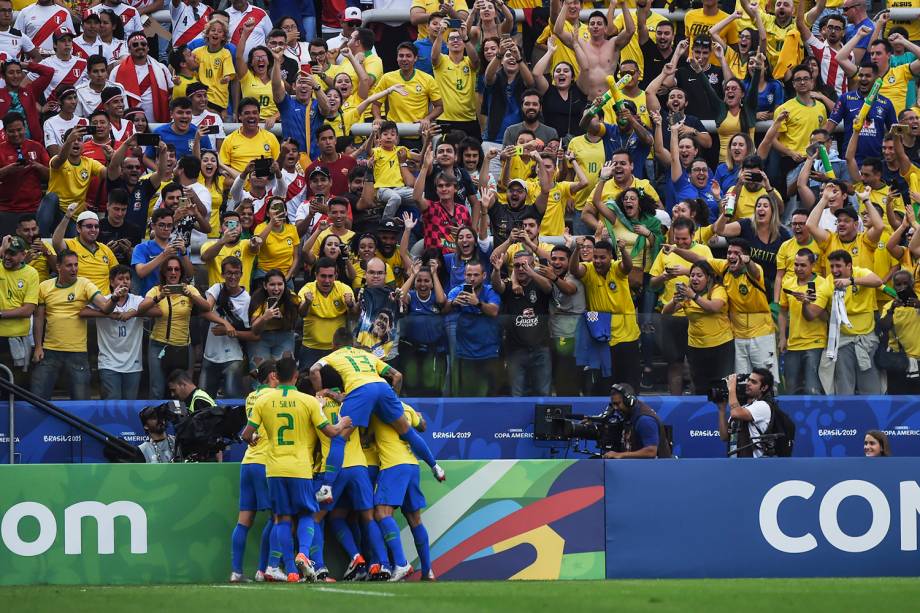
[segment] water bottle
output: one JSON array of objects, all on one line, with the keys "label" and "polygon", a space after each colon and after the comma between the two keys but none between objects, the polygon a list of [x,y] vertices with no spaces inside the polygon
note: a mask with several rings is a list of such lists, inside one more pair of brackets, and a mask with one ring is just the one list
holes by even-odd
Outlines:
[{"label": "water bottle", "polygon": [[726,202],[724,210],[725,217],[733,217],[735,212],[736,199],[736,195],[734,190],[730,190],[726,198]]}]

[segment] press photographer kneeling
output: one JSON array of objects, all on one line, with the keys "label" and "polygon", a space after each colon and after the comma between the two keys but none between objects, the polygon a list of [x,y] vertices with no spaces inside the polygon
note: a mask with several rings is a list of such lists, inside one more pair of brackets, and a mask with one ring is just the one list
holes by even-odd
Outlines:
[{"label": "press photographer kneeling", "polygon": [[732,374],[723,381],[724,387],[718,386],[710,392],[710,399],[718,405],[720,438],[728,443],[728,457],[750,457],[757,458],[788,454],[783,452],[788,445],[791,452],[791,435],[774,433],[771,425],[785,416],[776,405],[774,397],[774,378],[769,369],[755,367],[749,375]]}]

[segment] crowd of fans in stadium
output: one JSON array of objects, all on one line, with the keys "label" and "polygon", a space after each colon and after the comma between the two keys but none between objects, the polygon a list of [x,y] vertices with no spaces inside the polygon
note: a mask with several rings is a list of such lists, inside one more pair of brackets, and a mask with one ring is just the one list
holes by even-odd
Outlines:
[{"label": "crowd of fans in stadium", "polygon": [[66,378],[68,398],[87,399],[97,383],[102,398],[163,398],[168,374],[186,369],[210,395],[245,397],[255,365],[293,355],[304,371],[331,351],[333,332],[347,323],[360,345],[405,373],[405,395],[606,395],[613,380],[650,390],[659,370],[668,393],[703,392],[711,380],[758,367],[769,369],[787,394],[909,393],[920,389],[920,223],[919,20],[895,21],[886,10],[870,17],[864,0],[725,2],[706,0],[677,20],[649,0],[604,3],[519,0],[412,0],[408,25],[362,24],[362,10],[338,0],[323,0],[319,36],[315,15],[293,15],[235,0],[222,10],[199,0],[165,0],[172,18],[169,44],[143,21],[164,2],[104,0],[100,3],[0,0],[0,236],[0,361],[46,399]]}]

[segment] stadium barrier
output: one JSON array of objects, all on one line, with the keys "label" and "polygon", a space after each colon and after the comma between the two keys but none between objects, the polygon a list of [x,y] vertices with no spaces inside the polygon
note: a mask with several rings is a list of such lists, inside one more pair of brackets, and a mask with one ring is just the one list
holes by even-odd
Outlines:
[{"label": "stadium barrier", "polygon": [[[440,580],[573,579],[629,578],[868,576],[915,576],[917,572],[917,524],[920,511],[919,460],[915,458],[849,459],[626,461],[447,461],[448,482],[438,485],[427,470],[422,470],[422,486],[428,505],[422,516],[430,537],[433,570]],[[228,580],[230,560],[229,536],[236,520],[238,464],[179,464],[175,465],[87,465],[1,466],[0,515],[0,585],[216,583]],[[255,568],[264,513],[250,531],[244,568],[250,575]],[[333,538],[327,537],[327,559],[334,575],[340,574],[342,558]],[[399,516],[402,542],[411,564],[418,566],[411,534]]]},{"label": "stadium barrier", "polygon": [[[422,434],[438,458],[471,460],[585,458],[570,447],[533,440],[534,407],[538,404],[570,405],[575,414],[600,414],[608,404],[608,398],[423,398],[406,400],[426,416],[428,430]],[[920,456],[920,396],[857,396],[849,397],[780,397],[780,404],[797,425],[796,457],[853,457],[861,455],[865,430],[876,429],[888,432],[895,456]],[[63,463],[105,463],[101,445],[80,435],[65,424],[39,411],[26,402],[16,404],[16,464]],[[665,423],[672,426],[675,453],[684,458],[719,458],[725,455],[725,444],[719,439],[716,407],[701,396],[643,396],[642,400],[659,413]],[[87,401],[83,402],[58,402],[59,406],[110,432],[138,445],[146,439],[137,415],[143,407],[155,403],[142,401]],[[7,402],[0,405],[0,443],[9,443]],[[227,457],[229,461],[239,461],[245,446],[239,444],[232,447]],[[8,445],[1,445],[0,463],[8,463]],[[221,401],[238,405],[243,401]]]},{"label": "stadium barrier", "polygon": [[[177,464],[173,465],[61,465],[0,467],[2,530],[0,534],[0,585],[43,584],[111,584],[212,583],[226,581],[229,575],[229,537],[237,518],[239,464]],[[421,473],[428,506],[422,517],[429,533],[434,570],[439,579],[601,579],[605,577],[603,463],[583,461],[473,461],[445,463],[450,482],[438,485],[427,470]],[[263,513],[248,538],[245,568],[252,575],[257,563]],[[412,536],[400,515],[403,545],[411,563],[418,568]],[[332,568],[340,576],[342,568]]]}]

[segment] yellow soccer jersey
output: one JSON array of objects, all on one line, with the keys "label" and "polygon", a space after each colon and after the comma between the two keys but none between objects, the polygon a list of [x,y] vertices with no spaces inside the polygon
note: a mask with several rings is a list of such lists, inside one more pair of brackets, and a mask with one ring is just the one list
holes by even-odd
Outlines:
[{"label": "yellow soccer jersey", "polygon": [[[886,37],[894,27],[903,27],[907,32],[907,39],[913,41],[920,40],[920,20],[915,19],[903,20],[899,20],[891,19],[888,23]],[[888,9],[895,8],[901,8],[920,9],[920,0],[889,0],[886,5]]]},{"label": "yellow soccer jersey", "polygon": [[444,110],[439,119],[445,121],[454,121],[461,122],[477,120],[477,98],[475,89],[477,72],[472,69],[472,65],[469,57],[464,56],[460,63],[454,63],[447,54],[441,54],[433,67],[435,81],[442,97]]},{"label": "yellow soccer jersey", "polygon": [[[404,464],[418,465],[418,460],[412,452],[409,444],[401,439],[395,429],[388,424],[382,422],[375,414],[371,416],[370,427],[374,435],[378,451],[381,471],[394,466]],[[411,407],[405,403],[402,403],[405,415],[411,427],[416,428],[421,422],[421,416]]]},{"label": "yellow soccer jersey", "polygon": [[173,99],[180,97],[185,97],[187,92],[186,92],[188,85],[199,81],[197,75],[193,77],[186,77],[180,74],[176,74],[177,79],[179,80],[179,84],[174,84],[171,97]]},{"label": "yellow soccer jersey", "polygon": [[903,64],[898,66],[889,68],[888,72],[881,76],[882,80],[882,86],[879,91],[879,94],[888,97],[891,101],[896,113],[899,113],[906,108],[908,85],[913,79],[913,75],[910,70],[910,64]]},{"label": "yellow soccer jersey", "polygon": [[[221,266],[224,259],[231,256],[239,258],[243,265],[243,270],[240,285],[248,291],[257,254],[250,251],[250,239],[241,239],[237,243],[223,246],[217,256],[207,262],[208,282],[209,287],[215,284],[224,282],[221,272]],[[212,240],[203,243],[200,250],[204,252],[216,242]]]},{"label": "yellow soccer jersey", "polygon": [[[781,291],[780,296],[780,307],[788,311],[789,317],[787,337],[787,349],[796,351],[823,348],[827,347],[827,336],[828,322],[819,318],[810,321],[806,320],[803,314],[803,304],[797,299]],[[826,309],[833,295],[833,285],[827,282],[825,278],[815,275],[813,279],[816,291],[816,300],[813,304],[819,308]],[[808,288],[808,281],[800,284],[793,272],[784,277],[782,285],[783,289],[795,292],[806,293]]]},{"label": "yellow soccer jersey", "polygon": [[345,299],[346,295],[354,296],[353,291],[342,282],[336,281],[328,295],[324,295],[317,288],[316,282],[307,283],[300,291],[297,296],[303,301],[308,292],[312,293],[313,297],[307,316],[303,320],[303,345],[315,349],[332,349],[332,338],[336,330],[346,324],[347,303]]},{"label": "yellow soccer jersey", "polygon": [[[846,287],[845,304],[847,315],[852,327],[841,326],[840,331],[842,335],[860,335],[867,334],[873,331],[875,327],[874,314],[876,310],[876,290],[873,288],[855,285]],[[870,269],[858,267],[854,265],[852,269],[852,275],[854,279],[859,279],[873,273]],[[833,286],[834,280],[832,276],[828,274],[827,281]]]},{"label": "yellow soccer jersey", "polygon": [[[889,345],[893,351],[904,351],[909,357],[920,358],[920,319],[916,314],[916,309],[909,307],[896,307],[893,316],[894,331],[889,334]],[[894,306],[891,301],[882,310],[882,317],[887,316]]]},{"label": "yellow soccer jersey", "polygon": [[[828,239],[819,244],[825,254],[825,258],[831,253],[837,250],[843,250],[850,253],[854,267],[860,267],[872,270],[874,264],[874,253],[877,248],[877,244],[870,242],[865,232],[859,232],[854,240],[849,242],[843,242],[837,233],[832,231],[828,233]],[[828,263],[825,259],[825,267],[826,275],[830,273]]]},{"label": "yellow soccer jersey", "polygon": [[[871,189],[869,197],[871,204],[879,206],[882,211],[881,215],[884,227],[884,231],[889,235],[893,230],[888,219],[888,217],[885,213],[889,197],[890,188],[886,183],[877,189]],[[905,212],[905,206],[903,200],[900,196],[896,196],[891,201],[893,210],[903,215]],[[853,189],[855,193],[863,192],[867,186],[859,180],[853,184]]]},{"label": "yellow soccer jersey", "polygon": [[[30,266],[24,264],[17,269],[9,270],[4,266],[0,265],[0,311],[6,311],[19,308],[25,304],[38,304],[40,282],[38,272]],[[15,337],[28,336],[30,329],[30,318],[17,318],[15,319],[0,319],[0,337]]]},{"label": "yellow soccer jersey", "polygon": [[92,281],[101,292],[107,295],[111,292],[109,278],[110,270],[118,265],[117,258],[108,246],[102,243],[97,243],[92,251],[83,245],[79,238],[75,237],[65,240],[65,245],[79,256],[79,275]]},{"label": "yellow soccer jersey", "polygon": [[[556,41],[556,48],[552,57],[549,68],[551,75],[559,63],[566,62],[572,66],[573,70],[573,77],[577,78],[580,72],[580,66],[578,62],[573,48],[569,47],[557,38]],[[554,36],[553,31],[554,24],[551,23],[546,26],[536,42],[545,46],[550,36]],[[590,34],[586,24],[580,24],[578,35],[585,44],[590,40]],[[564,22],[564,30],[571,34],[574,32],[574,25],[567,21]]]},{"label": "yellow soccer jersey", "polygon": [[[107,169],[101,163],[91,158],[81,157],[79,164],[74,164],[66,159],[60,168],[55,168],[52,163],[49,172],[48,192],[55,192],[59,197],[59,209],[65,213],[69,205],[75,203],[82,205],[78,210],[84,208],[90,183],[93,177],[102,177]],[[52,161],[59,157],[55,156]]]},{"label": "yellow soccer jersey", "polygon": [[379,467],[380,462],[378,449],[376,441],[367,429],[361,429],[361,439],[362,449],[364,453],[366,462],[369,467]]},{"label": "yellow soccer jersey", "polygon": [[[359,431],[355,428],[349,436],[346,442],[343,462],[340,468],[347,468],[357,466],[367,466],[364,450],[362,449]],[[319,400],[324,414],[329,422],[334,425],[339,422],[341,415],[341,405],[333,399],[325,397]],[[325,472],[325,464],[330,445],[330,438],[320,431],[317,431],[318,437],[321,447],[322,459],[321,472]]]},{"label": "yellow soccer jersey", "polygon": [[[373,90],[375,84],[382,76],[384,72],[382,59],[378,56],[370,52],[365,52],[363,63],[363,67],[372,81],[371,90]],[[334,65],[326,75],[334,81],[335,77],[340,74],[348,74],[354,86],[355,107],[362,100],[357,94],[359,82],[357,75],[350,62],[346,60],[342,64]]]},{"label": "yellow soccer jersey", "polygon": [[[268,234],[258,256],[259,269],[267,271],[276,268],[287,274],[294,262],[295,250],[299,249],[300,238],[296,228],[293,224],[285,223],[281,231],[277,232],[273,230]],[[263,222],[254,231],[254,235],[259,236],[267,224]]]},{"label": "yellow soccer jersey", "polygon": [[775,329],[767,296],[761,288],[765,288],[765,283],[762,266],[755,264],[759,272],[759,278],[755,281],[747,274],[746,270],[737,276],[728,271],[728,261],[723,259],[710,258],[706,260],[721,277],[729,299],[729,315],[732,325],[732,331],[734,338],[747,339],[755,338],[773,333]]},{"label": "yellow soccer jersey", "polygon": [[[193,308],[192,300],[184,295],[169,295],[161,293],[161,285],[156,285],[146,293],[146,298],[154,298],[163,295],[158,305],[163,314],[161,317],[155,319],[150,338],[158,342],[174,346],[181,346],[188,345],[190,341],[190,320]],[[200,297],[198,290],[193,286],[189,286],[190,293]]]},{"label": "yellow soccer jersey", "polygon": [[[44,281],[50,278],[51,276],[46,255],[41,254],[37,257],[32,259],[27,259],[26,263],[35,269],[39,275],[39,281]],[[50,254],[56,254],[52,244],[51,239],[42,239],[43,242]]]},{"label": "yellow soccer jersey", "polygon": [[212,204],[211,213],[209,221],[212,229],[208,236],[210,238],[218,238],[220,235],[220,214],[224,200],[224,193],[225,177],[222,175],[217,175],[211,184],[207,185],[203,176],[199,176],[199,184],[205,185],[208,190],[212,200]]},{"label": "yellow soccer jersey", "polygon": [[584,286],[588,309],[594,311],[612,313],[611,322],[611,336],[609,344],[613,346],[620,343],[635,341],[639,336],[639,330],[635,308],[631,296],[628,280],[628,275],[622,271],[617,260],[610,264],[610,269],[604,277],[600,276],[595,269],[593,263],[585,263],[586,273],[581,280]]},{"label": "yellow soccer jersey", "polygon": [[207,46],[194,49],[193,53],[199,61],[198,80],[209,87],[207,94],[208,102],[221,108],[227,108],[229,104],[229,83],[222,83],[223,78],[228,76],[232,78],[236,77],[234,61],[228,49],[222,48],[215,53],[209,52]]},{"label": "yellow soccer jersey", "polygon": [[390,150],[377,146],[372,149],[374,164],[374,184],[376,188],[397,187],[404,187],[405,185],[400,169],[400,163],[398,157],[398,150],[407,148],[398,146]]},{"label": "yellow soccer jersey", "polygon": [[565,228],[565,217],[567,204],[573,197],[571,189],[575,182],[573,181],[559,181],[554,183],[549,193],[545,212],[540,224],[540,233],[545,236],[562,236]]},{"label": "yellow soccer jersey", "polygon": [[254,137],[248,138],[242,134],[242,130],[236,130],[229,134],[222,144],[219,153],[220,162],[239,172],[243,172],[250,161],[262,157],[277,159],[280,153],[280,145],[276,137],[271,132],[261,129]]},{"label": "yellow soccer jersey", "polygon": [[249,418],[249,425],[255,428],[264,427],[269,445],[268,455],[266,461],[266,477],[287,477],[312,479],[313,475],[312,461],[317,442],[317,430],[329,424],[316,398],[300,392],[294,386],[281,386],[264,392],[257,400]]},{"label": "yellow soccer jersey", "polygon": [[800,245],[794,237],[785,241],[780,247],[777,253],[776,262],[776,267],[778,271],[785,271],[785,277],[794,276],[794,264],[796,255],[800,249],[805,248],[814,253],[817,258],[812,269],[820,275],[824,269],[824,253],[818,243],[813,238],[809,238],[809,242],[805,245]]},{"label": "yellow soccer jersey", "polygon": [[716,284],[706,296],[710,300],[721,300],[725,303],[718,312],[714,313],[703,310],[695,301],[687,300],[680,305],[688,320],[688,346],[695,348],[707,348],[716,347],[732,340],[732,327],[728,315],[729,304],[728,295],[724,287]]},{"label": "yellow soccer jersey", "polygon": [[56,279],[50,279],[39,284],[38,305],[45,307],[45,325],[42,345],[44,349],[66,352],[87,352],[87,320],[79,317],[80,310],[90,302],[99,291],[93,283],[84,277],[78,277],[71,285],[59,286]]},{"label": "yellow soccer jersey", "polygon": [[391,93],[385,97],[387,119],[399,123],[414,123],[419,121],[429,114],[429,104],[441,100],[441,93],[434,78],[426,72],[415,70],[409,79],[405,79],[399,70],[385,73],[375,86],[373,92],[380,92],[393,85],[399,84],[403,86],[409,95],[403,96],[397,93]]},{"label": "yellow soccer jersey", "polygon": [[366,384],[380,382],[385,382],[381,375],[386,374],[390,367],[383,361],[366,351],[352,347],[344,347],[335,351],[318,361],[318,364],[332,366],[343,380],[346,395]]},{"label": "yellow soccer jersey", "polygon": [[823,104],[815,100],[811,106],[802,104],[796,97],[780,105],[774,112],[774,118],[783,111],[788,111],[789,117],[780,125],[778,140],[793,151],[803,154],[810,143],[811,133],[816,129],[822,127],[827,118],[827,110]]},{"label": "yellow soccer jersey", "polygon": [[[331,227],[320,232],[312,248],[312,252],[314,256],[319,256],[320,247],[327,236],[333,233]],[[349,244],[355,235],[355,232],[350,230],[346,230],[345,234],[339,236],[340,241],[344,244]]]},{"label": "yellow soccer jersey", "polygon": [[[265,464],[268,454],[269,448],[269,444],[264,426],[260,425],[257,429],[257,441],[255,445],[247,446],[243,459],[241,461],[242,464]],[[249,394],[245,401],[245,406],[248,420],[251,420],[254,407],[256,402],[261,395],[268,390],[273,389],[265,385],[260,385],[257,389]]]},{"label": "yellow soccer jersey", "polygon": [[[666,267],[681,266],[690,269],[691,263],[681,257],[673,252],[668,254],[661,250],[656,257],[649,272],[652,277],[660,276],[665,273]],[[663,304],[667,304],[673,299],[676,289],[677,282],[681,282],[689,286],[689,277],[685,275],[681,275],[668,280],[663,287],[663,290],[659,300]],[[704,244],[694,242],[689,250],[706,258],[712,258],[711,250]],[[679,309],[672,315],[679,316],[685,316],[684,310]]]},{"label": "yellow soccer jersey", "polygon": [[750,217],[752,218],[755,212],[755,205],[758,198],[763,195],[767,194],[766,190],[762,188],[756,191],[750,191],[739,185],[738,189],[735,191],[737,198],[734,219],[737,220]]},{"label": "yellow soccer jersey", "polygon": [[656,202],[660,202],[661,198],[652,185],[650,181],[643,179],[634,178],[630,186],[620,188],[613,179],[605,182],[601,197],[602,202],[609,200],[615,200],[623,191],[629,187],[638,189],[655,200]]},{"label": "yellow soccer jersey", "polygon": [[[716,14],[711,16],[704,14],[703,9],[693,9],[686,12],[684,20],[684,25],[686,34],[690,40],[689,50],[692,52],[693,42],[698,35],[702,34],[708,34],[714,25],[726,18],[728,14],[719,9]],[[721,36],[728,45],[737,45],[739,39],[738,34],[738,26],[733,22],[722,30]],[[710,64],[718,66],[719,62],[714,53],[710,53]]]},{"label": "yellow soccer jersey", "polygon": [[587,140],[586,135],[581,135],[573,138],[570,142],[567,150],[574,154],[588,181],[588,186],[576,193],[573,198],[576,211],[581,211],[593,195],[601,169],[606,160],[604,147],[602,140],[594,143]]},{"label": "yellow soccer jersey", "polygon": [[259,101],[260,111],[260,119],[265,120],[274,117],[279,113],[273,97],[272,84],[270,80],[266,83],[257,77],[251,72],[247,72],[240,80],[241,94],[243,98],[251,97]]},{"label": "yellow soccer jersey", "polygon": [[[766,43],[767,49],[767,57],[771,67],[776,67],[778,64],[779,57],[788,33],[793,31],[797,31],[796,21],[794,16],[785,27],[777,25],[775,16],[766,13],[762,15],[767,37]],[[803,51],[800,43],[800,59]]]}]

